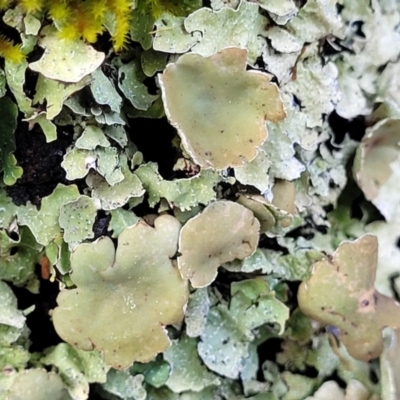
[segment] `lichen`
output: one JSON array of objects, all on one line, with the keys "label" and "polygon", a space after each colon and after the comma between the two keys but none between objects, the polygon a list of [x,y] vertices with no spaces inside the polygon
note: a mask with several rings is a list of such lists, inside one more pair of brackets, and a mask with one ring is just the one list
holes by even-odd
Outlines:
[{"label": "lichen", "polygon": [[177,129],[186,150],[197,164],[204,168],[222,169],[239,166],[255,158],[258,147],[265,141],[267,134],[265,123],[266,119],[276,122],[284,118],[285,114],[278,89],[271,81],[270,75],[256,71],[245,71],[247,51],[237,48],[227,48],[207,58],[194,54],[185,54],[175,63],[168,65],[159,79],[166,113],[170,121]]},{"label": "lichen", "polygon": [[165,215],[157,218],[154,222],[154,228],[141,221],[130,227],[124,229],[119,236],[117,250],[109,237],[103,237],[92,243],[79,245],[72,254],[71,261],[72,270],[71,278],[77,289],[63,289],[57,298],[58,306],[54,311],[53,318],[56,330],[63,339],[74,346],[86,350],[98,349],[103,353],[106,363],[118,369],[125,369],[135,361],[148,362],[158,353],[165,350],[171,343],[164,327],[169,324],[179,323],[183,317],[183,308],[187,301],[188,295],[186,281],[180,277],[178,269],[173,265],[171,258],[176,252],[180,224],[175,218]]},{"label": "lichen", "polygon": [[360,360],[368,361],[379,356],[383,350],[383,340],[382,329],[388,326],[399,329],[400,313],[400,305],[392,299],[376,291],[374,285],[378,246],[376,237],[369,235],[365,235],[358,240],[351,242],[343,242],[334,253],[331,259],[327,258],[314,264],[310,278],[301,283],[298,294],[299,306],[303,313],[325,324],[333,325],[339,328],[339,337],[351,355]]},{"label": "lichen", "polygon": [[239,204],[227,201],[218,201],[207,206],[202,213],[190,219],[182,228],[179,239],[179,250],[178,265],[182,275],[185,279],[189,279],[193,287],[203,287],[209,285],[216,277],[218,267],[224,263],[249,256],[256,250],[259,236],[259,223],[255,218],[252,212]]}]

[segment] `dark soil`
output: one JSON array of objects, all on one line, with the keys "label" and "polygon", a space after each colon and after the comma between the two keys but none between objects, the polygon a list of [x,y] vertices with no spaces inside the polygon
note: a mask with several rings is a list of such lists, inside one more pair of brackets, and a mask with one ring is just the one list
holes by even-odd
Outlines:
[{"label": "dark soil", "polygon": [[61,165],[62,160],[67,148],[72,144],[73,136],[72,129],[61,128],[58,132],[58,139],[50,143],[46,143],[46,139],[39,126],[35,125],[32,130],[28,130],[28,123],[24,122],[20,122],[15,133],[16,150],[15,154],[19,166],[23,167],[23,176],[12,186],[7,188],[7,192],[17,206],[25,204],[29,201],[36,205],[40,205],[41,199],[51,194],[58,183],[70,184],[72,182],[67,181],[65,172]]}]

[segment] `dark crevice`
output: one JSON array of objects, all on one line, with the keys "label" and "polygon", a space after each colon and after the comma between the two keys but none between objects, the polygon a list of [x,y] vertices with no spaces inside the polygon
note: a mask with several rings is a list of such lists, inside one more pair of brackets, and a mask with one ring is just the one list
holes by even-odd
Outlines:
[{"label": "dark crevice", "polygon": [[10,250],[9,255],[12,256],[13,256],[18,253],[19,249],[19,247],[17,246],[13,246]]},{"label": "dark crevice", "polygon": [[266,65],[262,56],[259,56],[256,60],[254,64],[259,70],[266,71]]},{"label": "dark crevice", "polygon": [[[91,384],[90,387],[89,396],[88,400],[105,400],[105,397],[104,397],[102,397],[102,396],[99,392],[103,390],[99,384]],[[106,398],[109,398],[109,396],[106,397]]]},{"label": "dark crevice", "polygon": [[352,30],[353,30],[354,34],[360,37],[365,39],[366,37],[363,31],[363,29],[364,21],[354,21],[351,26]]},{"label": "dark crevice", "polygon": [[26,289],[17,287],[11,284],[9,284],[18,300],[18,309],[24,310],[33,305],[35,306],[34,311],[27,315],[26,323],[31,332],[29,338],[31,342],[30,352],[42,351],[46,348],[62,342],[55,329],[48,313],[57,306],[56,299],[59,292],[59,286],[58,282],[53,282],[40,278],[40,265],[37,265],[36,272],[39,277],[40,283],[40,292],[37,294],[33,294]]},{"label": "dark crevice", "polygon": [[312,240],[315,235],[315,231],[317,231],[323,234],[327,234],[328,228],[324,225],[318,225],[313,221],[311,217],[307,216],[304,220],[305,220],[305,224],[293,230],[286,234],[286,237],[295,238],[302,237],[307,240]]},{"label": "dark crevice", "polygon": [[164,179],[172,179],[175,177],[173,167],[179,155],[179,151],[173,146],[172,142],[176,135],[176,129],[168,122],[167,118],[155,119],[141,118],[137,118],[130,121],[130,128],[128,128],[128,132],[131,139],[138,148],[139,151],[143,153],[144,159],[147,162],[156,162],[159,167],[159,172]]},{"label": "dark crevice", "polygon": [[350,120],[348,120],[340,116],[334,111],[328,116],[328,121],[332,130],[334,134],[334,143],[338,144],[342,143],[347,133],[351,139],[357,141],[361,141],[365,134],[366,126],[365,116],[359,116]]},{"label": "dark crevice", "polygon": [[160,90],[156,83],[156,81],[155,77],[146,77],[143,81],[143,83],[147,88],[149,94],[151,95],[155,95],[159,94]]},{"label": "dark crevice", "polygon": [[300,110],[302,109],[302,105],[301,101],[297,96],[293,94],[292,96],[293,100],[293,106],[299,108]]},{"label": "dark crevice", "polygon": [[340,4],[336,4],[336,8],[339,15],[345,7],[344,5]]},{"label": "dark crevice", "polygon": [[66,179],[66,174],[61,165],[62,160],[68,146],[72,143],[73,137],[72,129],[64,127],[58,130],[58,139],[47,144],[45,136],[37,124],[29,131],[27,122],[19,122],[15,135],[16,150],[15,155],[18,165],[23,168],[23,174],[21,178],[17,180],[16,184],[6,188],[8,194],[16,205],[20,206],[25,204],[29,201],[36,205],[40,205],[41,199],[51,194],[55,188],[59,183],[70,184]]},{"label": "dark crevice", "polygon": [[217,289],[225,300],[229,301],[231,297],[231,283],[242,279],[241,274],[236,273],[232,273],[220,267],[218,270],[218,274],[216,278],[212,284],[213,287],[217,288]]},{"label": "dark crevice", "polygon": [[351,208],[350,217],[355,219],[362,220],[363,216],[364,216],[364,212],[360,206],[365,199],[363,195],[359,195],[361,196],[357,196],[353,201],[351,205]]},{"label": "dark crevice", "polygon": [[369,377],[372,383],[374,384],[378,384],[380,380],[380,378],[377,373],[372,367],[369,372]]},{"label": "dark crevice", "polygon": [[150,207],[148,201],[148,193],[146,192],[144,196],[144,200],[139,204],[134,207],[133,211],[136,216],[142,218],[147,215],[152,214],[158,214],[157,207],[158,205],[155,206],[155,208]]},{"label": "dark crevice", "polygon": [[300,371],[293,370],[295,371],[292,372],[296,372],[301,373],[301,374],[310,378],[317,378],[319,374],[319,371],[315,368],[312,366],[306,365],[306,367]]},{"label": "dark crevice", "polygon": [[334,373],[329,376],[325,378],[325,381],[334,381],[338,384],[340,388],[345,389],[347,386],[347,384],[338,374],[336,370]]},{"label": "dark crevice", "polygon": [[281,252],[283,256],[284,255],[289,254],[288,250],[287,248],[280,245],[279,244],[276,237],[269,237],[265,235],[262,235],[259,242],[259,247],[262,248]]},{"label": "dark crevice", "polygon": [[260,344],[257,351],[259,359],[259,366],[257,379],[261,382],[265,381],[263,374],[262,367],[263,363],[268,360],[271,361],[276,362],[276,357],[278,353],[282,350],[281,346],[282,346],[283,339],[277,338],[271,338]]},{"label": "dark crevice", "polygon": [[109,236],[112,234],[111,233],[108,229],[109,223],[111,219],[111,214],[107,214],[105,211],[101,210],[100,209],[97,213],[95,221],[93,226],[94,238],[95,239],[96,239],[102,236]]},{"label": "dark crevice", "polygon": [[12,232],[7,232],[8,235],[12,240],[17,241],[18,241],[20,237],[18,233],[14,231],[10,231]]},{"label": "dark crevice", "polygon": [[[228,183],[224,182],[220,182],[217,186],[217,192],[224,200],[237,201],[241,185],[239,184],[233,186]],[[258,190],[255,193],[259,194]]]},{"label": "dark crevice", "polygon": [[306,5],[307,0],[295,0],[295,3],[298,8],[300,8],[304,7],[305,3]]},{"label": "dark crevice", "polygon": [[94,48],[96,51],[103,52],[103,53],[108,54],[112,46],[111,36],[107,30],[100,35],[98,35],[96,42],[91,44]]},{"label": "dark crevice", "polygon": [[301,282],[299,281],[288,281],[286,283],[288,287],[288,294],[287,292],[288,297],[288,301],[290,304],[291,309],[294,310],[298,307],[297,300],[297,295]]},{"label": "dark crevice", "polygon": [[[25,82],[23,87],[24,91],[24,93],[28,96],[26,97],[32,98],[35,96],[36,92],[36,88],[39,74],[27,68],[25,72]],[[47,108],[36,104],[35,103],[35,107],[37,107],[39,112],[43,109],[44,112]],[[40,58],[41,54],[40,56],[37,58]]]},{"label": "dark crevice", "polygon": [[[350,213],[350,217],[359,220],[363,220],[366,225],[372,222],[380,220],[385,220],[385,219],[378,209],[377,209],[375,205],[368,201],[366,199],[363,193],[360,190],[360,194],[354,198],[351,204]],[[364,219],[368,216],[368,220]]]}]

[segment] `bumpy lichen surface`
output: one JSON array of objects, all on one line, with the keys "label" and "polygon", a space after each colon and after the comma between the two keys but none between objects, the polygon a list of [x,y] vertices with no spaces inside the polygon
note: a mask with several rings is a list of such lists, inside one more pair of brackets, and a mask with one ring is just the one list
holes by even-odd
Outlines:
[{"label": "bumpy lichen surface", "polygon": [[400,117],[400,2],[391,0],[0,0],[0,400],[35,398],[85,400],[92,398],[115,400],[296,400],[300,399],[395,400],[400,397],[398,303],[400,294],[399,241],[400,205],[399,121]]},{"label": "bumpy lichen surface", "polygon": [[43,369],[31,369],[22,372],[15,377],[14,381],[10,387],[7,399],[12,400],[21,400],[27,397],[32,399],[43,400],[51,398],[55,400],[72,400],[72,398],[69,394],[66,386],[63,382],[59,375],[53,372],[48,372]]}]

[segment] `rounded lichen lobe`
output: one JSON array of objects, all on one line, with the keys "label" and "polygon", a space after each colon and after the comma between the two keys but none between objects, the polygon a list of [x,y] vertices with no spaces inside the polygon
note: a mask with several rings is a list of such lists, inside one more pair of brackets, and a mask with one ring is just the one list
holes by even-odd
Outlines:
[{"label": "rounded lichen lobe", "polygon": [[179,241],[179,250],[178,265],[183,277],[190,280],[193,287],[203,287],[209,285],[216,277],[218,267],[224,263],[238,259],[243,259],[254,253],[258,245],[260,224],[251,211],[239,204],[229,201],[219,201],[211,204],[200,214],[190,219],[181,230]]},{"label": "rounded lichen lobe", "polygon": [[141,220],[134,225],[123,230],[119,236],[117,250],[109,237],[103,237],[92,243],[79,245],[73,253],[71,259],[72,271],[71,278],[77,288],[71,290],[63,289],[57,299],[58,306],[54,311],[53,316],[55,327],[58,333],[66,342],[84,350],[98,349],[103,352],[106,363],[118,369],[128,368],[134,361],[148,362],[171,345],[165,329],[165,325],[179,323],[183,317],[183,310],[188,298],[187,283],[181,277],[171,258],[176,254],[180,224],[173,216],[164,215],[155,219],[153,228]]},{"label": "rounded lichen lobe", "polygon": [[286,116],[278,88],[271,80],[271,75],[255,71],[246,71],[247,50],[232,47],[224,49],[208,58],[197,54],[186,54],[180,57],[176,63],[169,64],[159,78],[165,110],[170,121],[177,129],[185,148],[197,164],[204,168],[222,169],[239,166],[255,158],[258,147],[267,139],[266,119],[277,122]]},{"label": "rounded lichen lobe", "polygon": [[379,356],[383,350],[383,339],[382,330],[386,327],[399,328],[400,314],[400,306],[396,301],[376,291],[374,285],[377,262],[378,242],[375,236],[367,234],[352,242],[342,242],[331,258],[324,259],[314,264],[311,277],[301,283],[298,293],[298,299],[300,308],[303,313],[311,318],[339,328],[339,337],[347,349],[350,355],[359,360],[368,361]]}]

